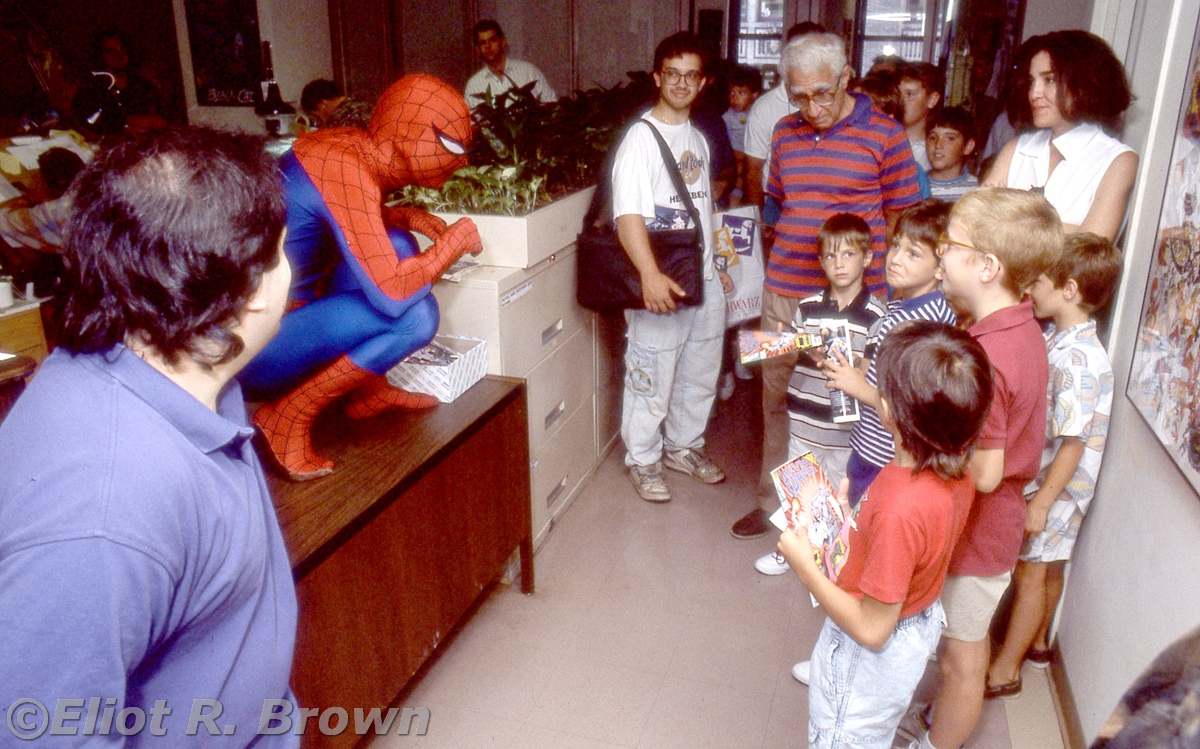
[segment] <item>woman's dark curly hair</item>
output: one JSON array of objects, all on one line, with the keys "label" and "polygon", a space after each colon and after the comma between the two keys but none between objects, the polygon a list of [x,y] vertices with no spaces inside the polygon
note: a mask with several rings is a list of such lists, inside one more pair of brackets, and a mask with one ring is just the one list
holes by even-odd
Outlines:
[{"label": "woman's dark curly hair", "polygon": [[1029,101],[1030,79],[1030,64],[1034,56],[1043,51],[1049,55],[1058,84],[1058,108],[1068,121],[1099,124],[1113,130],[1119,129],[1121,116],[1130,105],[1132,96],[1124,68],[1107,43],[1099,37],[1083,30],[1062,30],[1029,39],[1022,45],[1017,61],[1009,114],[1015,128],[1020,130],[1033,125]]},{"label": "woman's dark curly hair", "polygon": [[119,143],[100,153],[76,178],[70,191],[73,207],[66,228],[64,285],[68,297],[62,319],[61,344],[73,352],[103,351],[135,333],[173,365],[185,354],[204,366],[228,362],[240,354],[245,344],[229,328],[259,287],[263,272],[278,261],[278,246],[285,224],[285,210],[277,168],[258,137],[198,127],[190,127],[144,134]]}]

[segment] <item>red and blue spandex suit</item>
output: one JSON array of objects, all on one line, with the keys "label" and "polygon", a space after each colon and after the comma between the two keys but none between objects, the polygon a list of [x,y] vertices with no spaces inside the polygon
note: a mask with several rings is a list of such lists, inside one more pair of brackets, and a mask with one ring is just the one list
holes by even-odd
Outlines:
[{"label": "red and blue spandex suit", "polygon": [[[277,463],[294,479],[303,480],[329,474],[333,463],[318,456],[311,445],[311,425],[321,410],[340,395],[353,392],[345,412],[352,418],[367,418],[389,408],[422,408],[437,402],[429,396],[405,392],[389,385],[384,375],[391,366],[432,339],[438,327],[438,308],[429,286],[460,255],[481,250],[478,231],[468,218],[449,225],[420,209],[383,207],[384,195],[406,184],[440,187],[452,172],[466,164],[465,151],[471,137],[469,109],[458,92],[435,78],[418,74],[398,80],[382,94],[368,130],[338,128],[302,135],[281,164],[288,213],[285,252],[294,273],[288,309],[278,334],[238,377],[252,395],[275,397],[253,415]],[[430,236],[434,244],[421,253],[410,230]]]}]

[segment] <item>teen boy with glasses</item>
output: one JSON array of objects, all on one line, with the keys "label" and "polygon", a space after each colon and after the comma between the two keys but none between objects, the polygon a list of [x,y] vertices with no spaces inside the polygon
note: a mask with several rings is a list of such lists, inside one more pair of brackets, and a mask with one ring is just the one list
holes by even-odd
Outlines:
[{"label": "teen boy with glasses", "polygon": [[[653,76],[659,92],[655,105],[630,127],[619,146],[612,171],[613,210],[620,242],[640,274],[645,309],[627,310],[626,370],[621,428],[631,480],[639,496],[650,502],[667,502],[672,495],[663,478],[664,466],[709,484],[724,480],[724,472],[703,454],[704,433],[716,391],[725,327],[724,273],[719,276],[713,258],[709,144],[689,120],[690,107],[704,87],[704,47],[695,35],[682,31],[663,40],[656,49]],[[659,270],[651,250],[647,229],[691,228],[693,221],[665,163],[655,132],[666,142],[699,217],[703,238],[704,299],[699,306],[679,306],[685,292],[676,282]]]}]

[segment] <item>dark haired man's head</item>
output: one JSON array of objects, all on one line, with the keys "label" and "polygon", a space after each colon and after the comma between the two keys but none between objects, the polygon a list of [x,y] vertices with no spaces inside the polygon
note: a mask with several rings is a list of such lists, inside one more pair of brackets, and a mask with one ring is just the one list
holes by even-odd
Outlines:
[{"label": "dark haired man's head", "polygon": [[485,32],[492,32],[496,37],[501,39],[505,38],[504,32],[496,20],[484,19],[475,24],[472,31],[472,37],[478,43],[479,35]]},{"label": "dark haired man's head", "polygon": [[1080,30],[1062,30],[1031,38],[1023,44],[1017,56],[1009,115],[1017,129],[1030,126],[1033,122],[1030,99],[1031,78],[1030,67],[1034,57],[1043,52],[1049,56],[1057,91],[1056,107],[1069,122],[1089,122],[1113,128],[1119,127],[1121,116],[1133,101],[1124,67],[1104,40],[1088,32]]},{"label": "dark haired man's head", "polygon": [[664,61],[681,57],[686,54],[694,54],[699,58],[701,74],[707,70],[707,48],[700,38],[691,32],[682,31],[665,38],[657,45],[654,56],[652,73],[662,73]]},{"label": "dark haired man's head", "polygon": [[473,28],[472,37],[476,50],[485,64],[494,70],[503,70],[506,62],[507,50],[507,42],[503,31],[497,22],[489,19],[479,21]]},{"label": "dark haired man's head", "polygon": [[980,344],[966,332],[940,322],[918,320],[899,324],[885,336],[878,350],[875,363],[881,397],[899,434],[901,445],[917,461],[913,471],[929,469],[944,479],[957,478],[965,474],[972,449],[988,413],[993,395],[992,371],[986,353]]},{"label": "dark haired man's head", "polygon": [[186,355],[203,366],[232,362],[247,345],[232,329],[256,293],[265,272],[279,262],[285,212],[277,168],[258,137],[196,127],[142,134],[104,150],[79,174],[71,188],[73,207],[67,223],[64,255],[67,298],[60,341],[73,352],[101,351],[131,339],[154,349],[170,365]]},{"label": "dark haired man's head", "polygon": [[300,102],[302,108],[306,113],[316,115],[322,102],[341,99],[345,96],[343,89],[333,81],[322,79],[317,79],[306,84],[302,91]]},{"label": "dark haired man's head", "polygon": [[826,28],[820,24],[809,21],[803,21],[795,24],[788,28],[784,40],[785,44],[795,38],[806,34],[817,33],[826,33]]}]

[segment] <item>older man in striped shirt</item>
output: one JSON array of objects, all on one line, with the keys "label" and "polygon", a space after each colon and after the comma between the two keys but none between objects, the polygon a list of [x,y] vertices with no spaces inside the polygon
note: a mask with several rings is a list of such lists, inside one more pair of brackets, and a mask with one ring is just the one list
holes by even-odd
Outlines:
[{"label": "older man in striped shirt", "polygon": [[[874,259],[864,278],[871,293],[886,292],[883,268],[887,235],[900,211],[920,201],[915,164],[904,127],[872,107],[870,98],[846,90],[853,73],[847,62],[842,38],[831,34],[807,34],[788,43],[782,58],[789,98],[798,111],[780,120],[773,133],[767,193],[783,205],[768,263],[762,303],[762,328],[768,330],[790,323],[800,299],[823,290],[826,280],[818,258],[817,233],[824,220],[837,213],[848,212],[861,216],[871,228]],[[732,534],[738,538],[753,538],[766,533],[769,510],[777,504],[769,471],[787,459],[788,422],[785,393],[795,357],[784,356],[763,363],[764,442],[758,507],[733,525]]]}]

